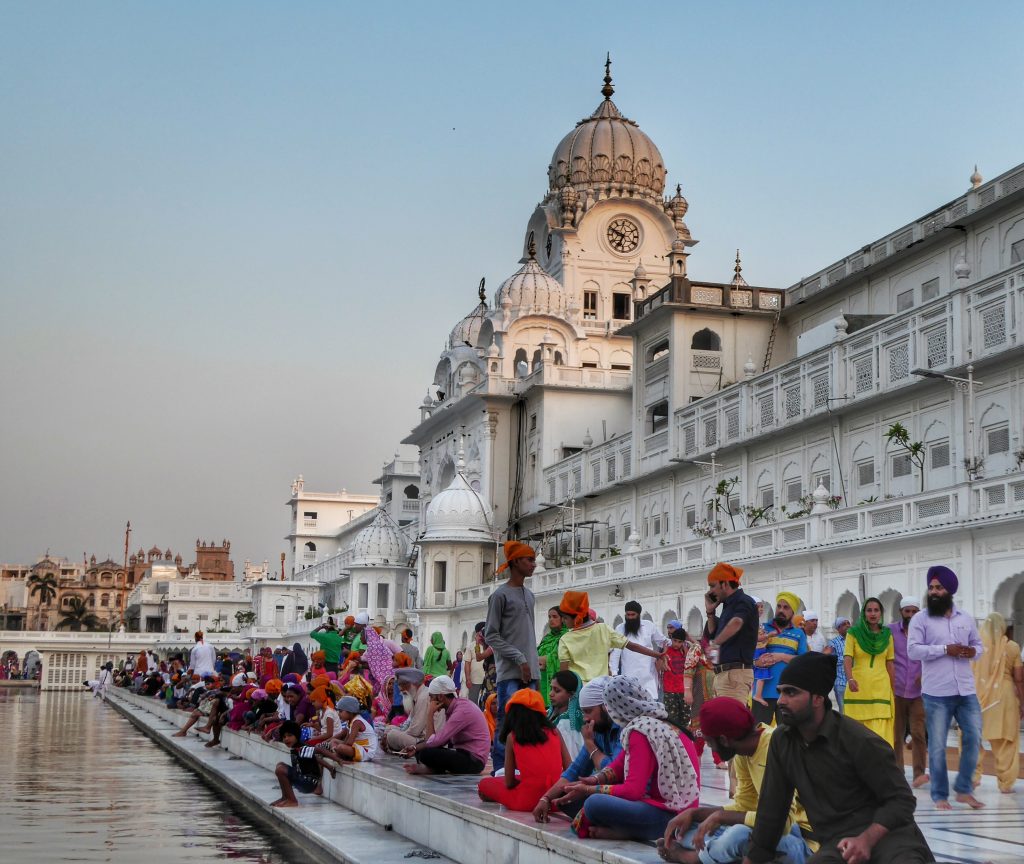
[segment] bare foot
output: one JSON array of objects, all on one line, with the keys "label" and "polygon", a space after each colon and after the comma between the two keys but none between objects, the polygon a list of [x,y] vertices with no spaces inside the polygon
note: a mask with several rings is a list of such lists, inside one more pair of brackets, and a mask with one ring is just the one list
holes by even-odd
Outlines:
[{"label": "bare foot", "polygon": [[195,730],[200,733],[208,733],[212,730],[211,729],[210,727],[200,727]]},{"label": "bare foot", "polygon": [[937,810],[949,811],[952,810],[952,805],[947,801],[949,800],[941,799],[934,802]]},{"label": "bare foot", "polygon": [[323,794],[323,786],[318,784],[313,790],[313,794],[320,796],[324,795]]},{"label": "bare foot", "polygon": [[961,803],[966,803],[972,809],[976,810],[983,809],[986,805],[969,793],[958,793],[956,796],[956,800]]},{"label": "bare foot", "polygon": [[913,788],[919,788],[929,783],[930,781],[930,776],[927,774],[923,774],[913,779],[912,784]]},{"label": "bare foot", "polygon": [[216,747],[220,745],[220,740],[212,740],[203,745],[207,748],[212,748]]},{"label": "bare foot", "polygon": [[699,864],[699,857],[697,853],[693,851],[684,849],[677,845],[670,848],[666,847],[664,842],[664,838],[659,838],[656,845],[659,856],[665,861],[676,862],[676,864]]},{"label": "bare foot", "polygon": [[282,799],[274,803],[270,806],[281,808],[289,808],[298,806],[297,800],[292,800]]},{"label": "bare foot", "polygon": [[403,766],[404,770],[409,774],[414,775],[423,775],[432,773],[428,767],[418,763],[410,763]]},{"label": "bare foot", "polygon": [[179,731],[175,733],[170,737],[182,737],[182,738],[187,736],[187,732],[183,731]]},{"label": "bare foot", "polygon": [[337,772],[335,767],[325,762],[323,767],[330,773],[332,779],[336,779]]}]

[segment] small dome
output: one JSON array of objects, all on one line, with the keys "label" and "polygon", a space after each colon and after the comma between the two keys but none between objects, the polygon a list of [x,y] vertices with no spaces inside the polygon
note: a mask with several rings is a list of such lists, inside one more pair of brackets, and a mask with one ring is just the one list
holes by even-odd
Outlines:
[{"label": "small dome", "polygon": [[490,509],[479,494],[471,487],[463,474],[459,472],[448,487],[439,493],[430,501],[425,514],[425,532],[420,539],[428,541],[450,541],[491,542],[495,540]]},{"label": "small dome", "polygon": [[520,314],[548,314],[558,317],[565,317],[567,305],[567,297],[561,283],[547,273],[532,255],[525,264],[501,285],[496,296],[496,305],[506,308],[506,306],[519,310]]},{"label": "small dome", "polygon": [[351,548],[353,553],[352,566],[373,566],[404,565],[408,558],[408,549],[406,541],[395,522],[384,509],[379,509],[376,516],[370,525],[360,531],[353,540]]},{"label": "small dome", "polygon": [[488,311],[484,287],[486,280],[482,278],[479,283],[478,294],[478,302],[474,309],[457,324],[450,333],[448,344],[449,349],[467,345],[475,348]]},{"label": "small dome", "polygon": [[578,123],[575,129],[566,135],[555,149],[548,169],[550,190],[556,192],[569,185],[577,190],[598,189],[656,199],[660,204],[666,176],[663,159],[656,145],[634,122],[623,116],[611,98],[614,91],[611,82],[610,61],[606,66],[605,86],[601,89],[605,99],[592,114]]},{"label": "small dome", "polygon": [[980,173],[979,173],[977,164],[974,165],[974,170],[969,179],[971,184],[971,189],[977,189],[983,183],[983,179]]}]

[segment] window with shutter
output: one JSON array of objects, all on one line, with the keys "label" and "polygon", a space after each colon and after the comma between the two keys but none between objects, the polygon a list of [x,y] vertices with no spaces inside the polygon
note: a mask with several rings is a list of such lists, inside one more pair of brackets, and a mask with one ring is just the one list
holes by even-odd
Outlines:
[{"label": "window with shutter", "polygon": [[932,443],[929,447],[930,468],[934,469],[943,468],[949,466],[950,462],[950,450],[949,441]]},{"label": "window with shutter", "polygon": [[912,463],[909,454],[896,454],[892,459],[892,477],[895,479],[909,476],[912,472]]},{"label": "window with shutter", "polygon": [[1007,426],[1004,426],[986,430],[987,448],[987,453],[992,454],[1003,453],[1009,451],[1009,431]]},{"label": "window with shutter", "polygon": [[858,485],[863,486],[873,485],[875,481],[875,472],[873,460],[858,462],[857,466]]}]

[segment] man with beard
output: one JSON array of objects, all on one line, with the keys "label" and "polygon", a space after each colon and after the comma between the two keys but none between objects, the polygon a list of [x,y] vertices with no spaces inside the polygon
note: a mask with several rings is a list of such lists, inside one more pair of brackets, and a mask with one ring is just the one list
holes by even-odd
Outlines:
[{"label": "man with beard", "polygon": [[807,638],[808,650],[820,652],[824,652],[826,645],[826,640],[824,635],[819,628],[819,616],[817,612],[812,610],[808,610],[804,612],[802,628]]},{"label": "man with beard", "polygon": [[[770,740],[777,729],[758,723],[747,707],[728,697],[717,697],[704,703],[699,712],[700,726],[706,741],[722,760],[732,760],[737,776],[737,790],[732,802],[723,807],[703,806],[682,811],[671,820],[658,847],[662,859],[680,864],[722,864],[741,860],[748,845],[758,807]],[[816,843],[806,843],[804,833],[810,833],[810,825],[799,799],[794,797],[790,810],[789,829],[781,838],[776,850],[776,860],[788,864],[802,864],[818,847]]]},{"label": "man with beard", "polygon": [[583,800],[569,800],[564,797],[564,791],[567,785],[589,776],[609,765],[621,752],[620,727],[612,721],[604,706],[604,690],[611,676],[602,676],[593,679],[582,687],[579,694],[579,703],[585,719],[582,731],[584,744],[573,761],[551,788],[542,796],[532,813],[537,822],[549,822],[553,804],[562,813],[573,816],[578,812]]},{"label": "man with beard", "polygon": [[705,596],[707,619],[703,634],[709,643],[709,651],[715,674],[715,695],[731,697],[745,704],[750,698],[753,679],[753,662],[759,629],[758,614],[753,599],[739,587],[743,569],[719,561],[707,576],[709,589]]},{"label": "man with beard", "polygon": [[776,860],[778,843],[787,831],[795,791],[806,810],[811,829],[804,839],[821,844],[819,850],[807,860],[810,864],[930,864],[935,860],[914,819],[916,799],[893,758],[889,743],[855,720],[833,712],[827,694],[835,687],[836,663],[834,656],[813,652],[794,658],[785,668],[778,682],[778,710],[782,726],[772,734],[749,848],[742,862],[752,864]]},{"label": "man with beard", "polygon": [[[636,678],[656,701],[659,697],[659,667],[663,662],[635,652],[614,648],[610,655],[609,662],[610,670],[613,675],[621,674]],[[616,632],[625,636],[629,642],[642,645],[654,651],[662,652],[667,646],[669,641],[653,622],[641,619],[642,607],[637,601],[629,601],[625,606],[625,620],[615,628]]]},{"label": "man with beard", "polygon": [[771,677],[765,680],[762,692],[762,700],[753,702],[754,714],[758,722],[769,724],[776,719],[777,687],[781,675],[786,666],[794,657],[808,652],[806,633],[792,621],[801,604],[801,599],[791,592],[781,592],[777,596],[775,619],[763,626],[768,635],[765,651],[756,661],[757,667],[769,669]]},{"label": "man with beard", "polygon": [[905,731],[909,721],[912,744],[912,755],[913,787],[918,788],[931,780],[926,772],[927,742],[925,732],[925,714],[921,691],[921,662],[909,658],[907,651],[908,632],[911,619],[920,611],[920,601],[914,597],[907,596],[902,598],[900,606],[900,619],[887,625],[893,635],[894,661],[894,750],[898,765],[904,767]]},{"label": "man with beard", "polygon": [[927,609],[917,613],[910,621],[907,640],[907,652],[910,659],[922,662],[922,690],[928,739],[928,752],[931,774],[931,796],[938,810],[950,810],[946,750],[946,742],[952,718],[956,719],[962,735],[959,770],[954,786],[957,801],[977,810],[985,806],[972,795],[972,780],[979,756],[982,720],[971,661],[982,653],[983,646],[973,618],[955,607],[953,601],[958,585],[957,575],[948,567],[937,565],[929,568],[926,579],[928,587]]},{"label": "man with beard", "polygon": [[436,730],[430,723],[431,707],[429,693],[423,684],[425,676],[421,670],[410,667],[404,667],[395,670],[395,677],[402,695],[402,701],[407,719],[401,726],[386,726],[382,741],[386,750],[393,752],[398,752],[421,743],[433,732],[440,729],[439,721],[443,724],[443,714],[435,717]]}]

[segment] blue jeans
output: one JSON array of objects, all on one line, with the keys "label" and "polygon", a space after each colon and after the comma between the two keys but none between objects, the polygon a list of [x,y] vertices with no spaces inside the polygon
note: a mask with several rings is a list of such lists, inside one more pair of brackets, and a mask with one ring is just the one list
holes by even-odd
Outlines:
[{"label": "blue jeans", "polygon": [[[742,824],[720,827],[713,835],[705,838],[705,848],[697,853],[702,864],[730,864],[742,861],[746,853],[752,829]],[[776,847],[775,864],[804,864],[812,853],[804,841],[799,826],[793,825],[791,832],[783,836]],[[695,825],[678,841],[683,848],[693,849],[693,838],[699,826]]]},{"label": "blue jeans", "polygon": [[[496,690],[496,730],[492,748],[492,770],[497,771],[504,768],[505,756],[505,746],[500,742],[499,737],[503,725],[506,703],[513,693],[525,686],[520,678],[497,681]],[[538,689],[538,683],[535,678],[528,686],[532,689]]]},{"label": "blue jeans", "polygon": [[836,709],[840,714],[844,714],[844,704],[846,685],[835,685],[833,692],[836,700]]},{"label": "blue jeans", "polygon": [[652,842],[663,836],[669,821],[676,815],[674,811],[660,808],[643,802],[633,801],[602,793],[596,793],[586,798],[583,808],[583,813],[591,825],[629,831],[629,839]]},{"label": "blue jeans", "polygon": [[933,801],[948,800],[949,790],[946,756],[946,742],[952,719],[955,718],[962,732],[962,739],[959,769],[953,788],[957,794],[969,794],[973,792],[973,777],[979,756],[982,722],[980,705],[975,695],[955,696],[931,696],[924,694],[923,698],[925,710],[928,746],[931,797]]}]

